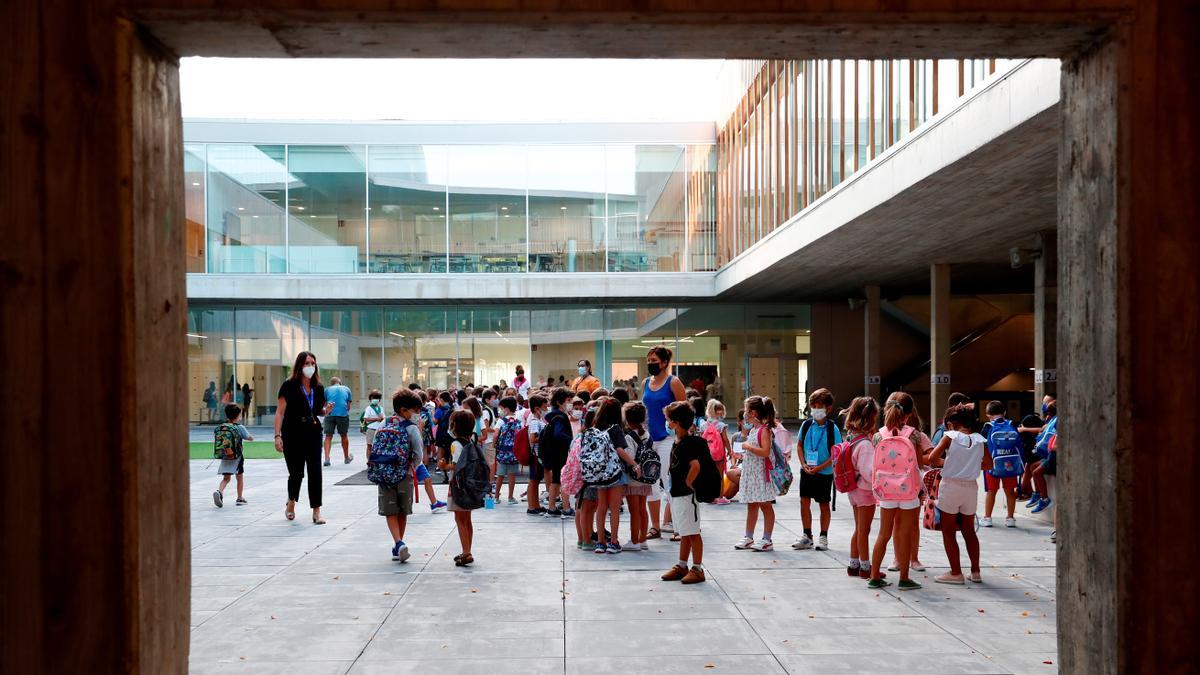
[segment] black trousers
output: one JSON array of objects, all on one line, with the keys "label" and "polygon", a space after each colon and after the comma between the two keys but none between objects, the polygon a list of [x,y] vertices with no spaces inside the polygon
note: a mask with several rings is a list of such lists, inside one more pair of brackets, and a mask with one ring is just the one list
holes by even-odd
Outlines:
[{"label": "black trousers", "polygon": [[288,500],[299,501],[300,488],[305,476],[305,466],[308,471],[308,498],[311,509],[322,506],[322,438],[319,428],[313,433],[288,435],[283,438],[284,456],[288,471]]}]

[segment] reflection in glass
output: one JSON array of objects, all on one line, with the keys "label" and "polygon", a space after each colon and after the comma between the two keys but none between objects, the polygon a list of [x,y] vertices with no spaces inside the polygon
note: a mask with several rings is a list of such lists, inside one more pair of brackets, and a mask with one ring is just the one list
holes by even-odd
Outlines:
[{"label": "reflection in glass", "polygon": [[313,307],[310,314],[311,333],[310,338],[311,350],[317,355],[324,383],[329,384],[331,378],[337,376],[352,392],[350,415],[355,421],[366,403],[368,393],[373,389],[384,391],[383,364],[382,316],[381,310],[347,307]]},{"label": "reflection in glass", "polygon": [[446,148],[435,146],[369,146],[370,183],[369,187],[370,271],[374,273],[446,272]]},{"label": "reflection in glass", "polygon": [[[237,375],[238,385],[249,382],[251,389],[251,402],[250,415],[254,424],[273,425],[279,387],[290,376],[295,357],[301,351],[310,349],[308,323],[303,310],[291,308],[239,309],[236,314],[236,337],[236,344],[230,339],[230,348],[236,348]],[[328,361],[317,358],[323,377],[327,382],[328,377],[324,372]]]},{"label": "reflection in glass", "polygon": [[604,147],[597,146],[531,146],[528,151],[529,191],[530,265],[534,272],[604,272],[605,162]]},{"label": "reflection in glass", "polygon": [[207,198],[208,271],[220,273],[286,273],[284,219],[284,195],[286,178],[284,145],[208,144],[207,149],[208,174]]},{"label": "reflection in glass", "polygon": [[608,231],[608,270],[615,272],[638,271],[680,271],[682,267],[685,213],[684,147],[675,145],[611,145],[607,147]]},{"label": "reflection in glass", "polygon": [[529,314],[527,310],[505,309],[477,309],[470,311],[459,311],[459,366],[463,383],[473,383],[478,386],[512,382],[516,365],[528,365],[530,356],[529,345]]},{"label": "reflection in glass", "polygon": [[234,359],[232,342],[234,337],[233,309],[190,309],[187,314],[188,394],[188,418],[190,423],[216,424],[223,421],[222,400],[227,390],[232,401]]},{"label": "reflection in glass", "polygon": [[205,145],[186,144],[184,150],[185,224],[186,254],[186,272],[197,273],[205,271],[205,170]]},{"label": "reflection in glass", "polygon": [[383,312],[383,331],[385,392],[393,392],[414,382],[424,388],[444,389],[453,383],[457,360],[456,310],[416,308],[385,308]]},{"label": "reflection in glass", "polygon": [[525,271],[527,254],[526,235],[526,159],[524,146],[451,146],[447,147],[449,158],[450,272],[478,272],[509,273]]},{"label": "reflection in glass", "polygon": [[595,308],[558,308],[530,311],[531,366],[526,376],[536,383],[545,377],[548,382],[558,383],[561,377],[563,383],[569,383],[578,376],[577,365],[579,360],[586,359],[592,363],[594,373],[602,382],[606,382],[604,366],[607,362],[607,349],[604,326],[604,310]]},{"label": "reflection in glass", "polygon": [[289,269],[291,273],[357,273],[366,267],[366,206],[365,149],[361,146],[293,146],[288,146],[289,190],[288,196],[289,228]]}]

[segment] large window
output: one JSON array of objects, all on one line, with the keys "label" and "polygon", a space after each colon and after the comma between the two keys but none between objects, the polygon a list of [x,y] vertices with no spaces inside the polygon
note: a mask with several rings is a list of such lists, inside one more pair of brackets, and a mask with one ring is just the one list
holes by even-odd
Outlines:
[{"label": "large window", "polygon": [[685,180],[683,175],[685,146],[665,145],[611,145],[607,150],[608,228],[608,270],[615,272],[646,271],[683,271],[684,237]]},{"label": "large window", "polygon": [[531,270],[537,272],[603,272],[605,264],[605,152],[603,146],[534,146],[529,149],[529,217]]},{"label": "large window", "polygon": [[208,144],[207,149],[208,178],[207,192],[208,271],[222,273],[286,273],[284,213],[287,176],[284,145],[252,145]]},{"label": "large window", "polygon": [[371,146],[369,150],[369,197],[370,271],[374,273],[444,272],[446,268],[447,223],[446,218],[446,149],[438,146]]},{"label": "large window", "polygon": [[365,148],[361,146],[288,146],[288,164],[289,171],[288,210],[289,215],[288,238],[289,272],[294,273],[356,273],[366,266],[366,195]]},{"label": "large window", "polygon": [[467,272],[513,273],[526,271],[527,254],[526,187],[526,159],[524,146],[448,146],[449,168],[450,272]]},{"label": "large window", "polygon": [[186,272],[204,272],[206,263],[205,248],[206,235],[205,228],[205,191],[206,173],[205,146],[188,144],[184,149],[184,160],[186,240]]}]

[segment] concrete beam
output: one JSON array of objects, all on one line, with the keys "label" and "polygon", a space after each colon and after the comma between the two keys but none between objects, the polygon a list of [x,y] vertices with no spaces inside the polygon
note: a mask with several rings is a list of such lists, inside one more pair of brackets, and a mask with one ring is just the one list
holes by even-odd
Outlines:
[{"label": "concrete beam", "polygon": [[867,285],[865,289],[866,301],[864,307],[864,369],[865,375],[864,390],[867,395],[880,399],[882,388],[881,343],[881,330],[880,287],[876,285]]},{"label": "concrete beam", "polygon": [[416,304],[471,304],[518,303],[522,304],[601,303],[611,301],[657,303],[708,301],[713,297],[713,273],[655,273],[529,273],[507,274],[371,274],[349,275],[259,275],[192,274],[187,277],[188,298],[207,303],[229,302],[267,304],[370,304],[381,302]]},{"label": "concrete beam", "polygon": [[936,426],[943,417],[946,409],[946,401],[952,389],[951,380],[951,344],[952,340],[950,318],[951,314],[950,294],[951,269],[949,264],[938,263],[930,266],[930,293],[931,305],[930,328],[930,412],[929,427]]}]

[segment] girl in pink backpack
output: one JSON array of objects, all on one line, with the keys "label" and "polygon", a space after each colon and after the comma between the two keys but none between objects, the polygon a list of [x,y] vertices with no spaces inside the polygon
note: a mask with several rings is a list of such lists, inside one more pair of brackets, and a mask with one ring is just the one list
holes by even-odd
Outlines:
[{"label": "girl in pink backpack", "polygon": [[880,588],[891,584],[882,579],[881,566],[889,542],[895,534],[894,551],[899,562],[898,569],[900,576],[898,586],[900,590],[920,589],[921,585],[909,578],[910,561],[915,557],[920,502],[919,493],[921,481],[919,451],[914,439],[918,431],[905,423],[915,411],[915,403],[910,395],[904,392],[895,392],[889,397],[884,410],[884,425],[874,437],[872,492],[878,501],[881,514],[880,530],[872,550],[870,588]]},{"label": "girl in pink backpack", "polygon": [[869,579],[871,575],[869,536],[878,502],[872,491],[874,459],[874,446],[871,441],[879,420],[879,404],[871,397],[855,398],[846,413],[845,426],[848,438],[845,452],[850,453],[851,462],[855,468],[856,487],[847,496],[853,510],[855,526],[850,543],[850,560],[847,571],[849,575]]},{"label": "girl in pink backpack", "polygon": [[[911,412],[908,413],[903,424],[913,428],[914,432],[910,437],[915,446],[922,479],[931,468],[928,459],[933,449],[934,445],[928,435],[922,431],[924,424],[914,400]],[[919,552],[921,519],[920,514],[924,513],[925,503],[930,496],[926,493],[922,482],[922,488],[919,495],[920,503],[917,521],[913,526],[912,540],[913,544],[912,556],[909,562],[910,570],[923,573],[926,569],[919,559]],[[889,571],[899,571],[899,559],[895,558],[889,567]]]}]

